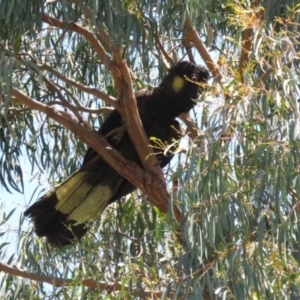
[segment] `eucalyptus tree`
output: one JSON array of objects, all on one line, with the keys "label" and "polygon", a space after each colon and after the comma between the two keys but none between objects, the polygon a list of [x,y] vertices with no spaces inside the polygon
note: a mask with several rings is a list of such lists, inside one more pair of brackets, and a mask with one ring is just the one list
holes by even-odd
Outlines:
[{"label": "eucalyptus tree", "polygon": [[[31,225],[22,214],[5,209],[5,199],[1,196],[1,296],[10,299],[103,299],[157,298],[185,299],[299,299],[299,237],[300,154],[299,149],[300,126],[299,113],[299,39],[300,7],[296,1],[271,0],[259,1],[120,1],[67,1],[21,1],[0,0],[0,88],[1,92],[0,137],[0,182],[3,189],[17,196],[24,193],[23,211],[47,190],[59,183],[79,167],[88,144],[140,190],[109,206],[78,244],[58,249],[50,246],[34,234]],[[139,122],[133,91],[149,86],[158,86],[166,72],[166,68],[183,59],[206,65],[212,75],[206,91],[197,101],[198,105],[190,115],[181,115],[182,125],[188,136],[178,149],[172,164],[164,171],[149,162],[155,160]],[[114,107],[119,110],[139,152],[150,156],[142,168],[126,160],[117,152],[110,148],[96,131]],[[33,196],[24,183],[23,160],[30,164],[32,177],[39,176]],[[7,242],[13,234],[17,245]]]}]

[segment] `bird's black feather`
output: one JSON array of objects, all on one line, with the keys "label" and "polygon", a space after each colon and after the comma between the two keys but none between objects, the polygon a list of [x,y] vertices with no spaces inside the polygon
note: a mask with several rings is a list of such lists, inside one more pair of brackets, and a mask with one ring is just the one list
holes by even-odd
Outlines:
[{"label": "bird's black feather", "polygon": [[[38,236],[45,236],[50,243],[60,247],[69,244],[75,239],[80,239],[87,231],[87,225],[101,213],[107,205],[134,191],[137,188],[121,176],[101,157],[93,149],[89,148],[84,158],[82,167],[58,186],[42,197],[25,211],[25,216],[30,216],[34,223],[35,230]],[[207,83],[209,74],[206,69],[187,62],[180,62],[170,69],[168,74],[163,81],[157,88],[140,90],[135,93],[139,113],[145,132],[149,138],[153,137],[168,145],[173,144],[175,140],[179,140],[181,136],[179,123],[175,119],[182,113],[186,113],[193,107],[201,89],[198,83]],[[126,130],[119,112],[115,110],[108,116],[98,132],[105,137],[108,143],[125,157],[143,167],[138,154]],[[162,168],[168,164],[174,155],[170,152],[165,154],[160,150],[154,148],[159,163]]]}]

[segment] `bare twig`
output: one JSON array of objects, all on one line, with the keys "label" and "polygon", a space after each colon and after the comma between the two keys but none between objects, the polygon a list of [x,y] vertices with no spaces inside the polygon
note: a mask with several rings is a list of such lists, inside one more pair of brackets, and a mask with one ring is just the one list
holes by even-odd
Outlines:
[{"label": "bare twig", "polygon": [[[67,108],[72,107],[72,111],[75,110],[79,112],[87,112],[92,114],[96,114],[99,115],[105,113],[109,113],[113,111],[114,109],[110,107],[105,107],[97,108],[95,109],[82,106],[78,107],[68,104]],[[65,106],[59,101],[51,101],[46,103],[48,105],[58,105]]]},{"label": "bare twig", "polygon": [[[81,105],[80,101],[67,87],[57,84],[56,84],[59,88],[66,92],[73,100],[75,103],[75,105],[73,105],[69,104],[68,107],[71,106],[72,110],[80,112],[87,112],[93,114],[98,114],[109,113],[113,111],[115,109],[111,107],[92,108]],[[51,102],[52,103],[51,105],[57,104],[62,105],[60,102],[56,101],[52,101],[47,103],[49,106]]]},{"label": "bare twig", "polygon": [[58,88],[52,81],[48,79],[44,76],[43,75],[43,80],[45,81],[49,88],[51,90],[55,93],[56,93],[62,104],[64,106],[70,109],[78,119],[78,120],[82,121],[83,120],[82,117],[78,111],[79,110],[74,109],[74,106],[69,103],[64,97],[61,92]]},{"label": "bare twig", "polygon": [[[115,48],[111,47],[114,55],[114,60],[112,60],[108,53],[105,50],[103,46],[99,41],[95,35],[87,28],[75,23],[69,23],[67,24],[61,21],[46,14],[42,15],[42,21],[49,24],[55,27],[64,29],[65,28],[72,31],[80,34],[84,36],[90,44],[96,51],[99,58],[107,67],[111,72],[114,78],[118,90],[120,90],[123,82],[122,77],[117,65],[121,65],[122,61],[122,48]],[[112,104],[117,109],[117,101]]]},{"label": "bare twig", "polygon": [[11,117],[15,115],[17,115],[24,112],[30,111],[30,108],[20,108],[10,107],[8,108],[9,116]]},{"label": "bare twig", "polygon": [[174,173],[172,176],[172,193],[176,193],[178,191],[179,187],[179,178],[177,173]]},{"label": "bare twig", "polygon": [[257,79],[255,81],[252,86],[253,87],[259,87],[260,83],[264,82],[264,81],[273,71],[274,70],[270,69],[268,70]]},{"label": "bare twig", "polygon": [[[45,76],[43,76],[43,79],[48,86],[50,90],[57,94],[58,98],[60,99],[62,103],[56,102],[51,104],[58,104],[63,105],[71,110],[76,115],[79,120],[81,120],[81,117],[79,113],[80,111],[92,113],[100,113],[112,111],[112,109],[107,107],[106,108],[94,109],[82,106],[79,101],[66,87],[62,86],[56,84]],[[112,105],[115,106],[117,101],[115,98],[108,95],[94,88],[91,88],[72,79],[63,75],[57,70],[53,68],[47,64],[37,64],[37,65],[41,71],[46,71],[51,73],[57,77],[57,78],[66,83],[88,94],[91,94]],[[73,98],[73,99],[78,106],[74,106],[69,103],[61,93],[60,89],[65,90],[68,95]],[[18,60],[21,64],[26,65],[27,61],[18,56]],[[37,63],[35,58],[31,55],[30,57],[34,63]],[[19,55],[24,55],[23,53]]]},{"label": "bare twig", "polygon": [[169,68],[174,65],[174,62],[170,55],[168,53],[164,48],[160,41],[159,36],[160,35],[156,34],[156,44],[163,57],[164,63],[165,61],[165,65]]}]

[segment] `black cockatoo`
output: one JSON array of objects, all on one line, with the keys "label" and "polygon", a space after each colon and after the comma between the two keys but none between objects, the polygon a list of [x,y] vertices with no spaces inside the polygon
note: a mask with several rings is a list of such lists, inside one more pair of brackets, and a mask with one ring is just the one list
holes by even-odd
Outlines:
[{"label": "black cockatoo", "polygon": [[[88,231],[88,225],[100,215],[107,205],[134,191],[137,188],[121,176],[99,155],[90,147],[84,158],[81,168],[38,200],[25,211],[25,216],[29,216],[33,221],[36,233],[40,237],[45,236],[51,244],[61,247],[65,246],[82,237]],[[135,93],[139,114],[145,131],[149,139],[153,137],[168,145],[172,144],[181,137],[180,125],[176,119],[180,114],[189,112],[202,90],[201,83],[206,83],[209,76],[207,69],[189,62],[184,61],[178,63],[172,67],[160,85],[153,89],[146,89],[140,90]],[[108,143],[126,158],[133,161],[142,167],[143,166],[136,150],[126,130],[117,130],[124,127],[121,115],[117,110],[113,110],[100,128],[99,133],[105,137]],[[159,164],[162,168],[168,164],[172,158],[172,153],[166,153],[154,147]],[[151,147],[151,140],[148,145]]]}]

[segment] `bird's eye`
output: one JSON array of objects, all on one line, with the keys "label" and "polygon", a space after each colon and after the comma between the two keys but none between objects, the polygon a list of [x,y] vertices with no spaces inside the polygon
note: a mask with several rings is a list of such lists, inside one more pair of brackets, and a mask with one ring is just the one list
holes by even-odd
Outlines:
[{"label": "bird's eye", "polygon": [[198,80],[197,76],[192,76],[192,79],[191,80],[195,82],[198,82]]}]

